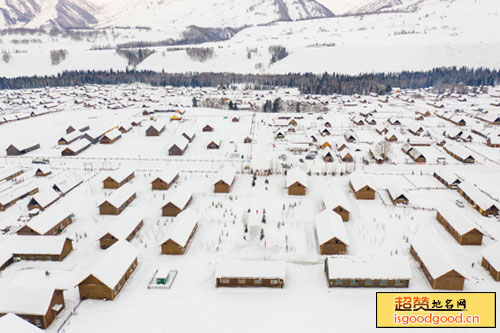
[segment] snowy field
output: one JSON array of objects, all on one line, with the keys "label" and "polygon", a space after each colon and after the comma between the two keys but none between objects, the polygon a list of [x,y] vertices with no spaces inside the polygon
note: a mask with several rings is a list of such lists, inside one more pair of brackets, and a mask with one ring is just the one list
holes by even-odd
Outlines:
[{"label": "snowy field", "polygon": [[[0,125],[0,169],[18,167],[26,171],[14,180],[0,183],[0,194],[30,181],[47,190],[56,180],[76,172],[84,182],[48,209],[63,205],[72,208],[76,220],[61,233],[74,240],[72,253],[62,262],[16,262],[0,273],[0,283],[52,286],[65,290],[66,307],[51,325],[47,332],[190,332],[201,330],[223,332],[301,332],[305,330],[332,330],[332,323],[350,332],[381,331],[375,328],[375,293],[382,290],[367,288],[328,288],[323,268],[325,256],[320,255],[314,225],[314,216],[322,210],[322,193],[335,189],[343,195],[352,211],[350,222],[344,223],[350,242],[347,255],[404,255],[409,257],[412,276],[408,291],[433,291],[423,273],[409,254],[408,237],[423,233],[438,241],[467,276],[464,291],[500,291],[500,286],[480,265],[482,249],[500,239],[500,218],[482,216],[466,202],[463,208],[456,207],[485,234],[482,246],[462,246],[436,221],[434,209],[438,203],[463,200],[456,190],[449,189],[432,177],[433,171],[445,169],[476,185],[500,205],[500,148],[487,147],[484,136],[474,135],[471,142],[454,142],[476,158],[476,164],[466,165],[451,157],[438,143],[446,139],[443,130],[459,127],[435,115],[439,111],[426,104],[434,95],[420,90],[421,98],[410,104],[393,94],[386,105],[373,96],[349,97],[358,105],[345,107],[346,96],[310,96],[319,103],[329,101],[327,112],[296,113],[263,113],[258,110],[235,111],[189,106],[193,96],[230,99],[242,101],[253,100],[263,92],[227,91],[180,88],[155,88],[140,86],[71,88],[11,91],[0,91],[1,108],[0,119],[22,113],[26,106],[11,104],[25,100],[37,110],[44,110],[39,102],[58,96],[57,112],[7,122]],[[98,240],[108,228],[131,213],[144,214],[145,224],[131,243],[139,252],[138,267],[115,301],[80,300],[76,286],[103,255]],[[190,207],[200,214],[199,227],[184,256],[161,255],[159,245],[172,229],[173,218],[161,216],[161,208],[172,191],[152,191],[150,183],[158,173],[173,165],[181,171],[174,188],[190,187],[194,194]],[[215,288],[215,263],[226,260],[262,260],[287,262],[285,289],[251,288]],[[62,146],[56,143],[71,124],[109,129],[141,119],[141,123],[112,145],[95,144],[76,157],[61,157]],[[99,215],[98,204],[115,190],[103,189],[102,181],[110,171],[120,168],[133,168],[137,174],[131,182],[138,196],[119,216]],[[468,121],[463,130],[499,130],[475,118],[479,106],[498,113],[500,108],[489,105],[497,99],[489,93],[467,96],[467,102],[460,102],[450,94],[440,97],[447,110],[461,109],[457,113]],[[27,205],[30,195],[0,213],[0,232],[11,235],[29,220]],[[346,174],[360,169],[371,178],[377,191],[376,200],[355,200]],[[401,150],[405,141],[416,137],[407,130],[415,121],[426,129],[418,138],[428,138],[430,146],[418,147],[427,158],[426,164],[417,164]],[[374,129],[382,125],[398,133],[400,140],[390,144],[389,161],[378,165],[368,152],[385,139]],[[287,195],[285,170],[297,166],[308,174],[307,196]],[[230,194],[213,194],[213,185],[217,172],[230,164],[238,171]],[[163,266],[179,271],[171,289],[146,289],[155,271]],[[185,128],[194,128],[195,136],[183,156],[168,156],[169,147]],[[359,140],[347,144],[354,157],[354,162],[341,162],[335,143],[344,143],[345,130],[352,130]],[[410,202],[408,206],[393,206],[385,189],[396,182],[405,190]],[[20,156],[6,156],[5,150],[11,143],[37,141],[41,148]],[[52,175],[34,178],[35,165],[31,160],[38,157],[49,158]],[[181,121],[170,121],[171,112],[142,115],[145,109],[171,109],[185,111]],[[350,119],[370,110],[378,125],[355,125]],[[147,137],[145,131],[153,121],[166,123],[166,130],[158,137]],[[295,92],[270,91],[265,98],[306,99]],[[307,151],[298,153],[289,149],[313,134],[319,142],[308,144]],[[295,132],[275,126],[283,115],[297,120]],[[334,162],[323,162],[323,150],[317,147],[323,141],[331,142]],[[251,170],[263,165],[274,172],[269,176],[258,176],[253,186]],[[131,103],[118,109],[107,108],[117,99],[124,100],[125,93]],[[207,150],[207,143],[215,137],[221,140],[220,150]],[[414,120],[416,111],[431,111],[431,115],[420,121]],[[331,134],[323,137],[318,133],[328,121]],[[90,108],[74,103],[81,99],[97,106]],[[390,125],[387,120],[391,117],[399,119],[404,125]],[[318,151],[318,156],[311,160],[305,157],[311,151]],[[207,123],[215,129],[212,133],[201,131]],[[283,139],[276,138],[276,131],[286,132]],[[242,143],[247,136],[253,143]],[[262,228],[265,238],[259,239]]]}]

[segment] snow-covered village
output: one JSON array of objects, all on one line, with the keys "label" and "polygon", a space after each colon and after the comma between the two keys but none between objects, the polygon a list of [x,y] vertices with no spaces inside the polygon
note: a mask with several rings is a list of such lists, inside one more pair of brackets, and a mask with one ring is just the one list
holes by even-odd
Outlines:
[{"label": "snow-covered village", "polygon": [[500,73],[500,1],[493,0],[0,0],[0,333],[171,333],[295,333],[325,331],[348,333],[393,332],[393,328],[447,328],[451,332],[477,332],[481,328],[496,328],[499,317],[496,300],[500,287]]}]

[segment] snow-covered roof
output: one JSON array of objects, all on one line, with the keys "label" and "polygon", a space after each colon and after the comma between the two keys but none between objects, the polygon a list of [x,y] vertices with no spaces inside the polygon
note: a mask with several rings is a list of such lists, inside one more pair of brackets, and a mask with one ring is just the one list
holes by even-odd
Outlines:
[{"label": "snow-covered roof", "polygon": [[426,159],[426,157],[420,150],[416,148],[412,148],[408,153],[413,159],[416,159],[422,157]]},{"label": "snow-covered roof", "polygon": [[494,267],[496,271],[500,271],[500,242],[497,242],[487,247],[481,251],[482,256],[490,263],[490,265]]},{"label": "snow-covered roof", "polygon": [[6,167],[0,169],[0,181],[12,176],[13,175],[19,172],[23,171],[23,169],[19,167]]},{"label": "snow-covered roof", "polygon": [[221,169],[217,176],[214,180],[213,182],[214,184],[222,180],[225,184],[230,185],[232,184],[235,178],[236,174],[236,170],[230,165],[228,165]]},{"label": "snow-covered roof", "polygon": [[165,123],[162,121],[154,121],[156,122],[151,123],[149,128],[152,128],[158,131],[158,132],[165,128]]},{"label": "snow-covered roof", "polygon": [[347,200],[345,195],[337,189],[335,188],[328,188],[323,191],[323,202],[325,206],[325,209],[332,210],[340,206],[351,213],[352,210]]},{"label": "snow-covered roof", "polygon": [[120,221],[116,222],[108,231],[104,233],[104,235],[108,233],[114,237],[119,240],[127,238],[137,227],[142,220],[143,222],[143,213],[140,211],[131,211],[127,213],[122,217],[120,217]]},{"label": "snow-covered roof", "polygon": [[387,190],[393,199],[396,199],[402,196],[404,196],[407,200],[408,198],[403,189],[400,185],[399,183],[390,183],[392,184],[388,185]]},{"label": "snow-covered roof", "polygon": [[11,190],[3,192],[0,195],[0,204],[4,205],[4,206],[14,200],[26,195],[31,192],[39,188],[35,182],[28,182],[27,184],[23,183],[19,185],[14,186]]},{"label": "snow-covered roof", "polygon": [[446,183],[451,184],[455,184],[453,183],[459,184],[461,183],[461,179],[457,175],[452,173],[452,172],[442,169],[444,170],[436,170],[435,173],[438,176],[443,179]]},{"label": "snow-covered roof", "polygon": [[12,313],[24,315],[45,315],[49,309],[55,289],[53,288],[28,286],[24,285],[12,285],[0,285],[0,313]]},{"label": "snow-covered roof", "polygon": [[133,169],[127,168],[121,168],[116,170],[115,170],[108,173],[108,174],[104,179],[110,178],[114,180],[119,183],[123,182],[125,179],[135,172]]},{"label": "snow-covered roof", "polygon": [[485,211],[493,207],[499,208],[499,204],[478,189],[478,188],[468,181],[464,181],[458,185],[459,190],[460,189],[480,207],[484,211]]},{"label": "snow-covered roof", "polygon": [[113,140],[121,136],[122,134],[119,129],[115,128],[105,134],[104,137],[106,137],[110,140]]},{"label": "snow-covered roof", "polygon": [[440,202],[436,208],[437,212],[457,231],[459,235],[463,235],[473,230],[474,229],[479,230],[477,226],[468,218],[464,215],[455,207],[448,203]]},{"label": "snow-covered roof", "polygon": [[162,174],[157,175],[153,180],[153,181],[159,178],[160,179],[169,184],[174,180],[174,178],[178,176],[179,175],[179,171],[176,167],[170,166],[165,170],[160,173]]},{"label": "snow-covered roof", "polygon": [[31,333],[43,333],[44,331],[33,325],[27,321],[16,315],[12,313],[9,313],[0,318],[0,332]]},{"label": "snow-covered roof", "polygon": [[132,263],[137,257],[137,249],[125,240],[120,240],[107,249],[105,252],[104,258],[91,270],[90,274],[92,275],[104,284],[110,288],[113,289],[121,279]]},{"label": "snow-covered roof", "polygon": [[182,128],[181,134],[183,134],[189,137],[189,138],[193,138],[195,134],[195,129],[193,127],[189,126]]},{"label": "snow-covered roof", "polygon": [[428,237],[422,236],[415,236],[410,241],[411,245],[429,272],[429,273],[433,279],[438,278],[452,270],[454,270],[465,277],[465,276],[457,266],[435,242]]},{"label": "snow-covered roof", "polygon": [[183,209],[191,198],[193,194],[193,192],[190,186],[188,186],[184,185],[184,186],[178,188],[174,191],[171,194],[168,200],[166,201],[164,206],[168,204],[168,203],[172,203],[174,205],[178,208]]},{"label": "snow-covered roof", "polygon": [[80,175],[76,173],[68,173],[70,174],[65,173],[57,177],[58,178],[54,180],[54,186],[56,186],[62,193],[66,193],[83,182],[83,181]]},{"label": "snow-covered roof", "polygon": [[63,135],[59,140],[59,141],[63,140],[67,142],[73,141],[82,136],[82,134],[79,130],[75,130],[68,134]]},{"label": "snow-covered roof", "polygon": [[290,187],[292,185],[297,182],[304,186],[304,187],[308,187],[308,180],[307,175],[304,171],[297,167],[294,167],[288,171],[286,181],[286,187]]},{"label": "snow-covered roof", "polygon": [[13,256],[12,252],[8,250],[5,246],[2,245],[0,248],[0,267],[2,266],[13,257]]},{"label": "snow-covered roof", "polygon": [[365,174],[360,171],[356,171],[351,174],[350,173],[349,179],[355,191],[359,191],[361,189],[366,186],[368,186],[374,190],[375,190],[375,188],[371,183],[371,179]]},{"label": "snow-covered roof", "polygon": [[117,208],[119,207],[127,201],[136,191],[134,186],[128,183],[119,188],[119,189],[114,190],[112,194],[108,197],[103,200],[102,200],[100,205],[106,202]]},{"label": "snow-covered roof", "polygon": [[[39,171],[45,174],[49,173],[50,171],[51,173],[51,167],[47,165],[42,165],[35,168],[35,173]],[[0,178],[1,179],[2,179],[1,175]]]},{"label": "snow-covered roof", "polygon": [[315,215],[316,230],[319,244],[321,245],[335,238],[336,238],[342,242],[346,245],[349,245],[349,239],[346,232],[342,219],[339,215],[330,210],[325,210]]},{"label": "snow-covered roof", "polygon": [[171,147],[176,146],[181,150],[184,151],[188,145],[189,144],[189,140],[185,137],[183,136],[179,136],[174,142],[171,146]]},{"label": "snow-covered roof", "polygon": [[445,148],[449,151],[456,155],[461,159],[464,160],[470,157],[474,158],[474,157],[469,150],[464,147],[460,145],[451,143],[447,143],[444,147]]},{"label": "snow-covered roof", "polygon": [[91,142],[85,138],[82,138],[68,145],[65,149],[66,151],[66,149],[70,150],[74,152],[77,152],[90,146],[91,144]]},{"label": "snow-covered roof", "polygon": [[337,256],[332,256],[327,258],[328,270],[328,279],[371,279],[376,280],[385,279],[389,280],[406,279],[411,279],[411,273],[408,258],[405,256],[380,256],[376,257],[364,256],[354,256],[341,255]]},{"label": "snow-covered roof", "polygon": [[239,261],[237,262],[219,262],[216,264],[215,275],[216,278],[256,278],[277,279],[281,279],[285,280],[286,276],[286,262],[268,261]]},{"label": "snow-covered roof", "polygon": [[59,197],[59,193],[58,193],[54,190],[51,188],[47,188],[33,195],[32,200],[36,201],[43,209],[53,202],[57,200]]},{"label": "snow-covered roof", "polygon": [[61,254],[65,243],[68,238],[62,235],[56,236],[47,236],[15,235],[2,236],[5,241],[5,248],[14,254],[18,255],[27,254],[59,255]]},{"label": "snow-covered roof", "polygon": [[73,215],[73,211],[67,207],[62,205],[58,205],[60,206],[52,207],[46,211],[38,215],[28,222],[26,225],[41,235],[46,233],[56,225],[69,216]]},{"label": "snow-covered roof", "polygon": [[197,224],[199,219],[199,215],[193,210],[188,208],[177,215],[175,219],[175,223],[171,231],[168,235],[163,243],[170,239],[179,245],[185,247],[190,236]]}]

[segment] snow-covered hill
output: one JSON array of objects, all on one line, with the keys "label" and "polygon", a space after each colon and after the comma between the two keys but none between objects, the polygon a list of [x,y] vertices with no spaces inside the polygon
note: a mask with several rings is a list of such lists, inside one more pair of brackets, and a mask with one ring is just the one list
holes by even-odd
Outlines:
[{"label": "snow-covered hill", "polygon": [[193,24],[214,27],[237,26],[263,24],[278,21],[291,21],[316,18],[322,18],[335,16],[330,10],[314,0],[155,0],[0,0],[0,27],[27,27],[54,26],[63,28],[78,27],[111,26],[145,26],[156,28],[184,27]]}]

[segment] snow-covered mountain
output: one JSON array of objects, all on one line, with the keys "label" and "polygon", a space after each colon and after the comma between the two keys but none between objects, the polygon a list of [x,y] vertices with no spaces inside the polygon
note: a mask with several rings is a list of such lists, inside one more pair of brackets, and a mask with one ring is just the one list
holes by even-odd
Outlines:
[{"label": "snow-covered mountain", "polygon": [[336,15],[351,15],[360,14],[377,13],[389,11],[406,11],[414,9],[416,5],[426,1],[424,0],[318,0],[318,2],[331,10]]},{"label": "snow-covered mountain", "polygon": [[42,26],[54,26],[62,28],[104,26],[146,26],[156,28],[187,26],[192,24],[215,27],[252,25],[269,23],[276,21],[293,21],[306,19],[332,17],[333,13],[326,7],[314,0],[165,0],[0,0],[0,28],[11,27],[27,27],[34,28]]},{"label": "snow-covered mountain", "polygon": [[17,27],[39,27],[43,26],[50,27],[66,28],[79,27],[87,27],[97,24],[98,22],[95,16],[97,8],[94,4],[84,0],[0,0],[0,28]]}]

